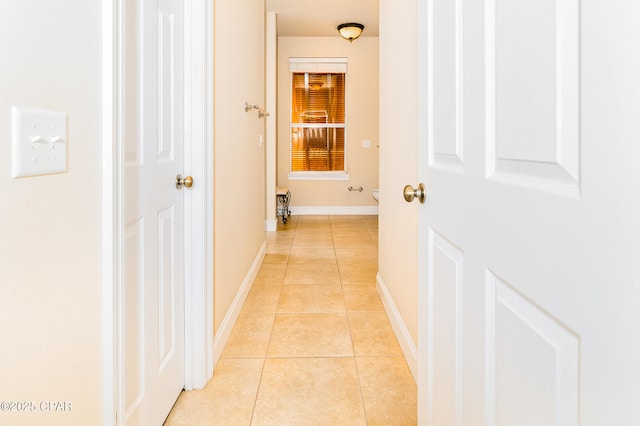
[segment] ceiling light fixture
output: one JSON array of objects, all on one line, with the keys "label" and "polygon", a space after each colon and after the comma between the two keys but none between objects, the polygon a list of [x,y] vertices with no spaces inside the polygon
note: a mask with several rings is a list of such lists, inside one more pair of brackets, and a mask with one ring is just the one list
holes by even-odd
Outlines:
[{"label": "ceiling light fixture", "polygon": [[351,42],[356,39],[359,38],[364,28],[363,24],[355,23],[344,23],[339,25],[338,25],[337,29],[342,37],[350,41]]}]

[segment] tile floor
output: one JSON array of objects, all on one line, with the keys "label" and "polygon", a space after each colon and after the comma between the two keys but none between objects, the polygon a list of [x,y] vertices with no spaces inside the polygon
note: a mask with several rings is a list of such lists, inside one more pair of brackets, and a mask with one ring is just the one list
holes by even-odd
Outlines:
[{"label": "tile floor", "polygon": [[287,224],[279,223],[277,232],[268,233],[267,254],[215,371],[214,377],[205,389],[182,393],[164,425],[413,425],[417,423],[416,404],[416,387],[376,291],[377,251],[377,216],[292,216]]}]

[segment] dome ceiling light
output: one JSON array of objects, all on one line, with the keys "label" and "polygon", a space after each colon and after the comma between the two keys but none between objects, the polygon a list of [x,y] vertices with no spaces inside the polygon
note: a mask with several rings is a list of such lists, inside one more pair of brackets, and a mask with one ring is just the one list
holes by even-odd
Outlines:
[{"label": "dome ceiling light", "polygon": [[355,23],[344,23],[339,25],[338,25],[337,29],[342,37],[350,41],[351,42],[356,39],[359,38],[364,28],[363,24]]}]

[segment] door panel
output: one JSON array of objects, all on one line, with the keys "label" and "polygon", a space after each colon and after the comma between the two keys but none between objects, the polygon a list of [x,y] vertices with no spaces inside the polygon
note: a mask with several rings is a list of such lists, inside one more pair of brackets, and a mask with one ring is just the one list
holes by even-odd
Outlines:
[{"label": "door panel", "polygon": [[160,211],[158,215],[158,233],[159,237],[158,258],[159,275],[158,286],[159,299],[158,308],[159,329],[158,333],[159,345],[160,372],[162,372],[175,353],[176,347],[176,331],[177,302],[176,297],[180,291],[176,287],[179,283],[175,276],[174,267],[179,261],[176,257],[176,233],[175,224],[176,220],[174,205]]},{"label": "door panel", "polygon": [[428,348],[432,356],[428,371],[430,396],[428,403],[434,424],[462,425],[462,381],[463,295],[463,262],[464,254],[456,247],[432,230],[430,230],[429,241],[429,251],[430,255],[428,266],[430,272],[429,285],[429,318],[430,324]]},{"label": "door panel", "polygon": [[485,16],[486,122],[486,141],[488,148],[488,176],[493,180],[574,197],[579,196],[579,74],[579,0],[516,2],[508,0],[486,0]]},{"label": "door panel", "polygon": [[429,152],[429,166],[462,172],[463,162],[463,113],[462,106],[463,84],[462,51],[463,47],[462,20],[462,0],[454,1],[433,1],[432,6],[432,14],[438,18],[431,21],[432,36],[428,39],[432,41],[432,54],[440,60],[431,63],[432,69],[432,81],[430,85],[433,95],[431,104],[439,107],[430,109],[431,113],[430,119],[432,136],[432,148]]},{"label": "door panel", "polygon": [[125,338],[122,344],[121,410],[124,424],[137,425],[162,424],[184,386],[184,268],[183,264],[184,190],[175,189],[176,174],[183,173],[184,130],[183,125],[183,5],[181,0],[139,0],[125,3],[125,43],[126,47],[124,92],[125,166],[125,226],[127,230],[124,256],[126,267],[123,296],[126,309],[121,321]]},{"label": "door panel", "polygon": [[[159,131],[157,140],[158,152],[158,163],[167,163],[175,160],[176,137],[181,136],[176,133],[180,124],[180,116],[176,116],[176,109],[181,106],[176,97],[176,80],[181,77],[175,73],[180,71],[176,62],[176,48],[180,53],[180,47],[177,43],[176,34],[176,14],[169,10],[165,11],[159,8],[158,13],[158,73],[158,127]],[[159,1],[161,6],[166,2]]]},{"label": "door panel", "polygon": [[489,424],[504,425],[530,425],[577,424],[579,353],[579,341],[577,336],[563,324],[516,292],[517,291],[487,270],[486,275],[486,372],[487,387],[486,416]]}]

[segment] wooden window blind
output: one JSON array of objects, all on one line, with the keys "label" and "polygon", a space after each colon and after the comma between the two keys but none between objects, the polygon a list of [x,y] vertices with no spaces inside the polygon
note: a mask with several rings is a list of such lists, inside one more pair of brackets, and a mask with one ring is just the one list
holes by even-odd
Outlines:
[{"label": "wooden window blind", "polygon": [[308,172],[345,171],[345,72],[302,72],[292,71],[291,76],[291,172]]}]

